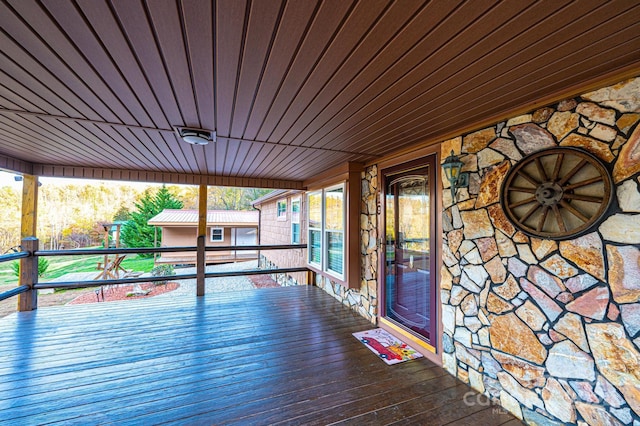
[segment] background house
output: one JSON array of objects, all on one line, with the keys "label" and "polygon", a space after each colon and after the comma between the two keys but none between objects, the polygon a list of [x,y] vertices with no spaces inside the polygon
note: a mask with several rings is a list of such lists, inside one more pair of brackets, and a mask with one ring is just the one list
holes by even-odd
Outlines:
[{"label": "background house", "polygon": [[[206,245],[210,247],[217,246],[230,246],[257,245],[258,218],[258,211],[209,210],[207,214],[207,232]],[[165,209],[161,213],[149,220],[148,224],[157,226],[161,231],[160,247],[183,246],[195,246],[197,236],[198,210],[179,210]],[[222,263],[240,260],[249,260],[257,258],[257,252],[252,250],[230,250],[224,251],[206,252],[206,263]],[[156,259],[156,263],[175,264],[195,264],[196,258],[196,252],[179,252],[175,253],[166,253]]]},{"label": "background house", "polygon": [[[252,202],[253,207],[260,211],[260,217],[259,238],[260,244],[304,244],[307,240],[306,233],[307,227],[305,195],[304,191],[288,190],[276,190]],[[305,266],[307,262],[306,257],[307,253],[306,249],[280,250],[261,250],[259,256],[260,268],[266,268],[276,267],[283,268]],[[292,273],[284,275],[273,276],[281,285],[295,285],[306,282],[305,273]]]}]

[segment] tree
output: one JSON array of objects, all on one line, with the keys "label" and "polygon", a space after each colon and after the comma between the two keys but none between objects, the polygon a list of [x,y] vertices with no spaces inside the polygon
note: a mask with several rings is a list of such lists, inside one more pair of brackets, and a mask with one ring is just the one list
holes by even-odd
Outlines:
[{"label": "tree", "polygon": [[[128,247],[155,247],[156,238],[154,227],[148,224],[148,221],[165,209],[182,209],[183,203],[172,195],[166,187],[162,186],[157,193],[153,194],[150,190],[146,190],[139,202],[135,204],[135,210],[130,213],[131,218],[124,225],[121,232],[121,241]],[[158,230],[157,241],[161,240],[160,230]],[[151,255],[145,255],[145,257],[151,257]]]},{"label": "tree", "polygon": [[126,221],[130,220],[131,216],[131,214],[129,210],[126,206],[121,206],[116,212],[113,217],[113,221],[119,222],[120,221]]}]

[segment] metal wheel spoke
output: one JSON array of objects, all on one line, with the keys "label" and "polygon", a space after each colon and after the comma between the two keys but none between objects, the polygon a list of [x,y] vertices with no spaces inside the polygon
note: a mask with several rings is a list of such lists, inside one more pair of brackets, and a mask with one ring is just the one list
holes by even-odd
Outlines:
[{"label": "metal wheel spoke", "polygon": [[543,182],[538,181],[532,177],[527,173],[522,170],[520,170],[516,173],[523,177],[533,185],[536,187],[542,183]]},{"label": "metal wheel spoke", "polygon": [[558,226],[562,232],[566,232],[566,227],[563,220],[560,212],[556,204],[552,208],[553,212],[556,217],[556,221],[558,225]]},{"label": "metal wheel spoke", "polygon": [[543,229],[549,210],[549,206],[544,206],[539,220],[535,231],[539,232]]},{"label": "metal wheel spoke", "polygon": [[602,203],[604,199],[603,197],[598,197],[590,196],[579,194],[569,194],[565,193],[564,198],[576,200],[589,202],[592,203]]},{"label": "metal wheel spoke", "polygon": [[536,157],[535,160],[536,166],[538,170],[539,175],[542,177],[543,181],[548,181],[548,178],[545,170],[541,161],[539,157]]},{"label": "metal wheel spoke", "polygon": [[562,163],[564,159],[564,155],[565,154],[561,153],[557,156],[551,180],[553,182],[557,181],[561,169]]},{"label": "metal wheel spoke", "polygon": [[527,198],[509,205],[508,207],[511,208],[513,208],[528,204],[536,201],[535,197],[532,196],[532,197]]},{"label": "metal wheel spoke", "polygon": [[514,187],[510,187],[507,189],[511,192],[523,192],[528,193],[535,194],[536,190],[536,188],[518,187],[512,186]]},{"label": "metal wheel spoke", "polygon": [[536,203],[535,205],[530,208],[520,220],[520,223],[523,224],[527,221],[530,216],[538,209],[541,207],[540,205]]},{"label": "metal wheel spoke", "polygon": [[576,209],[565,201],[561,200],[559,204],[575,216],[581,220],[585,223],[589,221],[589,219]]},{"label": "metal wheel spoke", "polygon": [[599,176],[587,180],[574,183],[570,185],[564,186],[563,189],[564,191],[568,191],[581,187],[593,184],[599,182],[603,181],[603,177]]},{"label": "metal wheel spoke", "polygon": [[558,182],[559,185],[562,186],[572,178],[577,172],[581,170],[583,166],[587,163],[587,159],[582,159],[573,169]]}]

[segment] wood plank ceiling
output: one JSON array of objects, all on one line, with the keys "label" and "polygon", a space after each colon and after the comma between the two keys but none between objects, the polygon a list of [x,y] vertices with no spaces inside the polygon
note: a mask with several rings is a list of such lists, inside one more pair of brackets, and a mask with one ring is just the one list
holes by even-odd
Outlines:
[{"label": "wood plank ceiling", "polygon": [[[184,175],[221,176],[299,182],[345,161],[365,162],[426,141],[433,141],[491,117],[499,117],[552,95],[640,67],[640,2],[627,0],[466,1],[370,0],[216,0],[1,0],[0,7],[0,153],[6,165],[17,164],[55,175],[66,167],[127,170]],[[174,126],[188,126],[217,130],[218,140],[207,147],[187,145],[175,135]]]}]

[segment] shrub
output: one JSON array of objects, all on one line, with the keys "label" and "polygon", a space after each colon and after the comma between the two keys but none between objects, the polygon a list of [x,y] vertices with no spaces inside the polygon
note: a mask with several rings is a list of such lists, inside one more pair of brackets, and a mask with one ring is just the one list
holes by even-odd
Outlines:
[{"label": "shrub", "polygon": [[[152,277],[158,277],[174,275],[174,269],[172,265],[164,264],[166,265],[158,265],[152,268],[151,273]],[[157,281],[156,284],[165,284],[169,281]]]},{"label": "shrub", "polygon": [[[40,277],[45,273],[49,266],[49,262],[46,258],[42,257],[38,257],[38,276]],[[20,262],[18,261],[14,261],[11,266],[13,270],[14,275],[18,277],[20,276]]]}]

